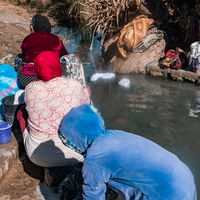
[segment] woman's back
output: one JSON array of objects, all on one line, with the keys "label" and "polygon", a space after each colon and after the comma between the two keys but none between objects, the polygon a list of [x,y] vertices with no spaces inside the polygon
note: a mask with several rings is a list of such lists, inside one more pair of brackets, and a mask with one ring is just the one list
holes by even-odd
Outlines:
[{"label": "woman's back", "polygon": [[31,34],[24,38],[24,39],[21,46],[22,50],[22,53],[25,49],[26,51],[26,53],[24,58],[24,62],[29,62],[33,63],[35,58],[40,53],[44,51],[51,51],[55,53],[59,56],[66,55],[67,53],[65,49],[62,50],[61,47],[62,47],[62,43],[58,36],[54,35],[54,34],[42,31],[38,31],[38,32],[31,33]]},{"label": "woman's back", "polygon": [[26,37],[24,39],[21,46],[22,53],[24,54],[24,61],[25,63],[23,67],[22,72],[23,75],[27,75],[36,76],[36,75],[33,64],[35,58],[42,52],[47,51],[51,51],[55,53],[58,57],[60,57],[64,55],[67,55],[68,53],[65,48],[62,42],[59,37],[51,33],[46,32],[42,31],[39,31],[32,33]]},{"label": "woman's back", "polygon": [[85,103],[89,103],[89,97],[88,93],[84,91],[81,85],[78,81],[61,77],[57,77],[47,82],[41,81],[36,81],[28,84],[25,90],[25,97],[26,109],[29,116],[28,120],[28,124],[30,132],[30,134],[40,138],[47,139],[51,139],[58,138],[57,131],[58,131],[58,127],[63,116],[67,114],[72,107],[76,107],[80,105]]}]

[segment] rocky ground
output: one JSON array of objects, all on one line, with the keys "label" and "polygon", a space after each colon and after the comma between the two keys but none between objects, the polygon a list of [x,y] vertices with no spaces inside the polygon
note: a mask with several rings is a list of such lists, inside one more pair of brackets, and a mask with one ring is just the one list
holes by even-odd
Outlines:
[{"label": "rocky ground", "polygon": [[[0,200],[10,200],[29,199],[33,200],[38,199],[44,199],[44,195],[41,194],[41,186],[45,194],[44,190],[48,190],[45,185],[41,185],[44,180],[44,169],[33,164],[26,156],[24,150],[20,155],[19,159],[14,163],[5,178],[0,183]],[[17,54],[20,53],[20,46],[23,39],[26,36],[30,33],[29,26],[31,15],[21,8],[2,1],[0,1],[0,54],[0,58],[1,64],[6,63],[14,66],[14,59]],[[52,197],[47,199],[56,199]],[[8,56],[8,58],[4,57]]]},{"label": "rocky ground", "polygon": [[20,160],[15,161],[8,173],[0,184],[0,200],[13,200],[28,199],[32,200],[43,199],[45,198],[37,198],[37,196],[43,196],[37,191],[41,182],[42,184],[43,182],[42,177],[44,177],[43,168],[39,167],[35,165],[27,159],[25,155],[21,156]]}]

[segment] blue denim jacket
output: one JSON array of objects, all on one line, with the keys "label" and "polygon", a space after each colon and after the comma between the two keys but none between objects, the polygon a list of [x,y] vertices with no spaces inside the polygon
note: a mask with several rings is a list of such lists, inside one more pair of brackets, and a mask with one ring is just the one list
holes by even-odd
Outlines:
[{"label": "blue denim jacket", "polygon": [[138,200],[196,200],[196,189],[192,173],[186,165],[175,155],[153,142],[140,136],[122,131],[116,130],[106,130],[104,124],[103,120],[100,115],[92,111],[89,105],[85,104],[73,109],[62,119],[59,130],[64,137],[78,147],[81,151],[85,153],[85,158],[82,171],[83,179],[83,198],[86,200],[105,200],[106,184],[123,197],[123,199]]}]

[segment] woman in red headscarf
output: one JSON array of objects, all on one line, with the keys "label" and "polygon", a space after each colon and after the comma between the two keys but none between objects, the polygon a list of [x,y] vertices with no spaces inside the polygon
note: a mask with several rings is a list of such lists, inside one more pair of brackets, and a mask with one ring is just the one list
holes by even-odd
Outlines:
[{"label": "woman in red headscarf", "polygon": [[[34,61],[34,65],[37,76],[37,80],[28,84],[25,89],[25,101],[28,114],[27,126],[24,131],[22,129],[25,149],[30,160],[37,165],[44,167],[68,166],[73,164],[78,161],[83,161],[83,157],[69,148],[66,151],[66,148],[58,137],[58,128],[62,118],[69,112],[72,107],[76,107],[85,103],[90,103],[89,95],[86,89],[84,90],[80,82],[73,79],[61,77],[62,73],[62,67],[58,56],[54,53],[50,51],[46,51],[39,54]],[[18,114],[18,119],[20,123],[20,117]]]}]

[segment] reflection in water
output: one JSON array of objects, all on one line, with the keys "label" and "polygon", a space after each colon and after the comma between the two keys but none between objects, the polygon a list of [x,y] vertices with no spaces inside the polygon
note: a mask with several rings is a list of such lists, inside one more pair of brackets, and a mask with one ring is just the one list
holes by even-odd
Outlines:
[{"label": "reflection in water", "polygon": [[[89,51],[90,43],[86,44],[79,40],[75,37],[66,47],[69,52],[78,55],[84,64],[84,69],[87,83],[91,88],[92,95],[91,97],[95,107],[97,107],[103,118],[108,129],[117,129],[126,131],[140,135],[153,141],[177,155],[180,159],[188,165],[194,175],[199,196],[200,194],[200,128],[199,117],[189,117],[189,109],[196,110],[200,101],[200,88],[194,85],[185,83],[179,83],[172,81],[149,77],[144,75],[138,75],[116,74],[115,78],[111,80],[98,80],[95,82],[90,82],[89,79],[94,73],[103,71],[101,59],[100,42],[95,39],[93,46],[93,51]],[[130,81],[130,89],[119,85],[119,81],[124,78],[128,78]],[[188,108],[188,101],[190,102],[190,106]]]},{"label": "reflection in water", "polygon": [[[147,105],[137,104],[131,104],[127,105],[127,106],[135,108],[140,108],[144,109],[153,108],[153,107]],[[133,111],[133,110],[132,109],[132,111]]]},{"label": "reflection in water", "polygon": [[191,106],[191,104],[188,98],[187,101],[187,105],[189,112],[188,116],[193,117],[199,117],[199,116],[195,114],[200,113],[200,105],[198,104],[196,105],[196,109],[195,110],[190,108]]},{"label": "reflection in water", "polygon": [[[115,80],[110,81],[100,80],[91,84],[92,98],[94,104],[100,111],[108,129],[119,129],[138,134],[155,142],[174,153],[190,167],[195,176],[197,187],[198,189],[200,186],[200,174],[199,170],[200,164],[200,137],[199,133],[200,123],[193,118],[188,117],[188,108],[185,101],[189,98],[193,104],[197,104],[194,97],[197,89],[195,86],[182,83],[181,88],[179,83],[164,80],[152,79],[145,77],[144,75],[116,75]],[[121,87],[116,83],[120,81],[122,76],[127,78],[131,81],[131,85],[129,89]],[[184,89],[184,85],[188,88],[189,89]]]}]

